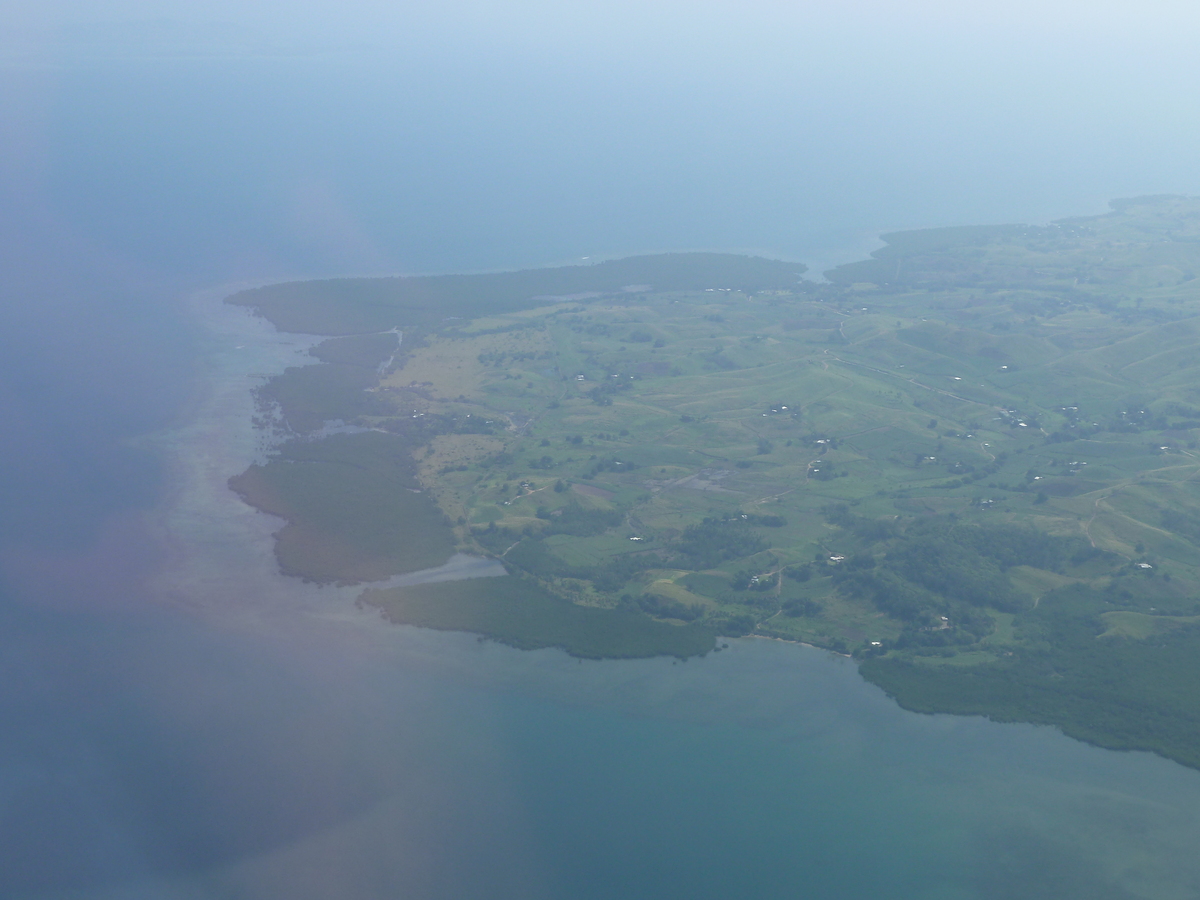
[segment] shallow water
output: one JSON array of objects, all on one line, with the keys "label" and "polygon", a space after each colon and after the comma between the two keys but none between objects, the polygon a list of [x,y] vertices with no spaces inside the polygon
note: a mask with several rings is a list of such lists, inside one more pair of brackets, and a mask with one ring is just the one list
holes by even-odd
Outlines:
[{"label": "shallow water", "polygon": [[22,714],[21,766],[6,760],[4,882],[8,896],[149,897],[776,897],[1008,898],[1194,897],[1200,876],[1193,849],[1200,838],[1200,775],[1146,754],[1115,754],[1070,741],[1050,729],[905,714],[858,677],[852,664],[822,652],[770,641],[744,639],[703,660],[579,663],[553,651],[522,653],[464,636],[312,620],[263,631],[144,613],[19,622],[23,654],[41,656],[41,681]]}]

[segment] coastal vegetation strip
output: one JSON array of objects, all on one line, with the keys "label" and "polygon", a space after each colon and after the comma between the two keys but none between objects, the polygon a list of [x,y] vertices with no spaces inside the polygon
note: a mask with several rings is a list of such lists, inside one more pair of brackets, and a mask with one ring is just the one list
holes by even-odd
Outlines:
[{"label": "coastal vegetation strip", "polygon": [[676,626],[628,609],[604,609],[577,605],[548,592],[535,583],[511,575],[490,578],[437,583],[363,592],[363,602],[378,607],[391,622],[444,630],[467,631],[522,649],[558,648],[580,658],[620,658],[670,655],[685,659],[714,649],[715,631],[700,625]]},{"label": "coastal vegetation strip", "polygon": [[655,255],[612,260],[586,266],[566,266],[489,274],[443,275],[382,278],[348,278],[276,284],[242,291],[230,298],[230,302],[256,309],[284,331],[328,335],[353,335],[385,331],[397,325],[414,328],[438,324],[448,316],[467,318],[526,309],[543,297],[614,293],[645,286],[661,290],[700,290],[715,285],[753,290],[792,287],[805,268],[800,264],[732,254],[692,253]]},{"label": "coastal vegetation strip", "polygon": [[282,573],[321,583],[350,584],[380,580],[395,574],[437,566],[448,558],[456,546],[451,526],[432,498],[417,486],[414,465],[405,442],[383,432],[335,435],[320,441],[288,443],[266,465],[257,465],[231,480],[231,486],[252,506],[287,520],[276,536],[276,553]]}]

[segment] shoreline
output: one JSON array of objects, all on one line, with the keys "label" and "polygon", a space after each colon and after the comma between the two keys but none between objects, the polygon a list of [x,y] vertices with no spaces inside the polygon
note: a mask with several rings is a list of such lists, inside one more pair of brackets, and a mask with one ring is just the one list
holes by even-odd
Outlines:
[{"label": "shoreline", "polygon": [[[256,410],[253,388],[289,366],[317,363],[307,352],[324,337],[283,332],[251,310],[223,302],[235,288],[220,287],[194,293],[188,300],[189,311],[205,335],[205,379],[189,422],[155,437],[175,475],[157,529],[169,551],[167,563],[153,584],[159,594],[182,609],[218,618],[224,624],[294,628],[304,619],[355,625],[351,632],[380,638],[394,649],[411,645],[422,657],[438,646],[462,646],[477,633],[454,630],[456,637],[443,644],[432,629],[395,625],[360,599],[366,590],[505,574],[498,562],[457,554],[439,566],[372,583],[324,586],[281,575],[274,551],[274,535],[284,521],[246,505],[228,486],[228,478],[241,472],[271,449],[269,431],[253,420]],[[897,707],[910,713],[991,718],[987,709],[916,707],[877,679],[867,679],[852,656],[771,635],[751,633],[745,636],[796,645],[855,663],[857,676]],[[1085,734],[1070,733],[1071,738],[1103,749],[1111,746]],[[1152,747],[1122,745],[1119,749],[1138,749],[1180,761]],[[451,668],[470,667],[470,656],[448,661]],[[1033,719],[1069,734],[1061,721]],[[1018,717],[1012,721],[1030,723],[1030,717]]]},{"label": "shoreline", "polygon": [[[277,626],[284,615],[355,621],[397,633],[403,630],[361,599],[365,591],[509,574],[498,561],[457,552],[439,566],[352,585],[320,584],[281,574],[275,553],[275,535],[287,521],[249,505],[228,486],[228,480],[264,458],[289,436],[273,430],[254,400],[254,389],[289,367],[320,364],[308,351],[328,336],[281,331],[253,308],[225,302],[229,297],[248,288],[308,279],[267,279],[226,283],[198,290],[183,298],[187,316],[200,335],[201,371],[192,404],[180,414],[178,425],[152,437],[170,469],[169,489],[156,518],[168,559],[151,587],[179,609],[216,616],[227,622],[271,620]],[[759,637],[848,657],[828,649],[772,635],[752,633],[744,637]],[[720,642],[734,639],[716,634]]]},{"label": "shoreline", "polygon": [[288,367],[319,363],[307,352],[325,337],[282,332],[249,309],[224,302],[228,296],[248,287],[279,282],[271,281],[229,283],[197,291],[184,299],[185,312],[198,331],[202,360],[194,397],[172,426],[143,440],[162,454],[167,473],[167,491],[152,516],[154,530],[163,542],[166,560],[150,584],[154,593],[180,609],[240,622],[298,614],[395,627],[357,603],[364,590],[506,574],[498,562],[457,553],[440,566],[394,576],[383,581],[345,586],[318,585],[280,574],[274,551],[274,536],[285,521],[247,505],[228,486],[228,480],[264,457],[282,438],[253,420],[257,413],[253,390]]}]

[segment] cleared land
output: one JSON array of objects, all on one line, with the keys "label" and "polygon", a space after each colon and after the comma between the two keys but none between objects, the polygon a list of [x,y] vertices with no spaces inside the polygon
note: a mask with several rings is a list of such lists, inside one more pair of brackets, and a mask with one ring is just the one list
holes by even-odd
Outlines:
[{"label": "cleared land", "polygon": [[[756,633],[822,645],[863,659],[863,672],[909,707],[1045,722],[1106,746],[1148,748],[1196,766],[1200,760],[1200,501],[1200,201],[1159,196],[1115,203],[1112,214],[1048,225],[945,229],[891,235],[873,259],[827,272],[829,284],[800,280],[798,266],[714,255],[653,257],[531,275],[312,283],[237,296],[284,327],[320,333],[405,329],[404,352],[393,359],[383,337],[324,349],[325,364],[287,373],[263,391],[299,436],[328,418],[352,421],[395,445],[432,508],[421,521],[448,522],[446,546],[499,557],[513,576],[504,586],[458,583],[369,595],[399,622],[478,631],[520,646],[560,646],[582,655],[691,654],[712,646],[712,635]],[[355,547],[400,540],[350,522],[357,507],[368,524],[387,521],[391,505],[326,500],[303,513]],[[277,478],[274,507],[291,520],[304,479]],[[295,463],[288,448],[253,477]],[[426,293],[464,291],[455,303],[422,300]]]}]

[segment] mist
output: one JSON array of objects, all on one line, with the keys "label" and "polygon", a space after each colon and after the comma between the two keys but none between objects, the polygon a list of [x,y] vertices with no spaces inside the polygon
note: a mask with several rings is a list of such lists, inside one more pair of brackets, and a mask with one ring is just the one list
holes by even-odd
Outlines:
[{"label": "mist", "polygon": [[1199,129],[1190,90],[1199,73],[1190,45],[1198,14],[1182,4],[955,5],[932,3],[779,4],[589,5],[455,3],[432,10],[363,3],[343,5],[213,5],[201,19],[180,4],[64,4],[25,17],[7,51],[9,89],[34,97],[11,127],[43,134],[62,150],[23,178],[35,198],[110,252],[167,270],[268,275],[475,270],[667,249],[748,249],[808,261],[815,270],[858,256],[888,229],[1005,221],[1035,222],[1101,211],[1112,196],[1198,190],[1193,158]]}]

